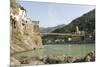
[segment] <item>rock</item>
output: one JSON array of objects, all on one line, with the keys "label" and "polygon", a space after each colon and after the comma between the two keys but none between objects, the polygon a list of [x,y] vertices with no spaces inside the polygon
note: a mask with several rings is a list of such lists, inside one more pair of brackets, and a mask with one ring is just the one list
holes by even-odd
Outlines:
[{"label": "rock", "polygon": [[[27,19],[26,12],[27,11],[23,10],[19,7],[15,9],[19,9],[18,10],[17,14],[14,14],[17,12],[14,12],[13,8],[11,11],[10,17],[11,15],[10,20],[11,26],[10,27],[11,31],[10,29],[11,35],[10,34],[11,37],[11,54],[12,54],[16,53],[30,50],[39,48],[43,48],[42,43],[41,34],[40,36],[39,27],[39,21],[31,20]],[[20,62],[23,63],[27,64],[28,62],[25,60]]]},{"label": "rock", "polygon": [[35,61],[31,60],[27,62],[32,65],[32,64],[35,65],[44,64],[42,61],[36,60]]},{"label": "rock", "polygon": [[75,63],[82,62],[82,61],[81,57],[80,59],[76,59],[72,62]]},{"label": "rock", "polygon": [[95,52],[92,52],[88,53],[84,58],[85,63],[86,62],[95,61]]},{"label": "rock", "polygon": [[[20,61],[21,64],[32,64],[30,65],[34,64],[32,65],[45,64],[55,64],[68,63],[72,63],[85,62],[89,62],[94,61],[94,55],[95,57],[94,53],[90,53],[92,52],[88,53],[84,58],[74,57],[65,55],[51,56],[53,55],[47,56],[33,57],[33,58],[22,60],[24,61]],[[22,58],[26,58],[28,57],[24,57]]]},{"label": "rock", "polygon": [[13,57],[11,57],[10,65],[13,67],[17,65],[18,66],[20,66],[21,62],[20,64],[20,61]]},{"label": "rock", "polygon": [[67,59],[68,61],[70,60],[66,58],[68,57],[66,56],[47,56],[43,58],[42,58],[41,62],[42,61],[46,64],[56,64],[63,63],[67,62]]},{"label": "rock", "polygon": [[[18,52],[32,49],[37,48],[42,48],[42,41],[41,36],[39,30],[39,21],[35,21],[35,20],[32,21],[31,19],[27,18],[26,14],[26,10],[21,9],[21,7],[17,7],[17,8],[13,10],[12,8],[11,13],[11,18],[10,16],[11,24],[11,48],[12,46],[11,50],[13,53],[16,52]],[[18,10],[17,13],[16,15],[16,11],[15,13],[14,10]]]},{"label": "rock", "polygon": [[73,61],[72,62],[73,58],[74,57],[69,56],[68,55],[67,60],[68,63],[72,63]]}]

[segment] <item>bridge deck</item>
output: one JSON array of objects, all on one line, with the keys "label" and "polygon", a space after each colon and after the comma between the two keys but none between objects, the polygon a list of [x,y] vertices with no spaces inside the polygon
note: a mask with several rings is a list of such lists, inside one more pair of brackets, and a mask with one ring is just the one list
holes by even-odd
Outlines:
[{"label": "bridge deck", "polygon": [[84,34],[77,34],[65,33],[41,33],[41,35],[57,35],[68,36],[84,36]]}]

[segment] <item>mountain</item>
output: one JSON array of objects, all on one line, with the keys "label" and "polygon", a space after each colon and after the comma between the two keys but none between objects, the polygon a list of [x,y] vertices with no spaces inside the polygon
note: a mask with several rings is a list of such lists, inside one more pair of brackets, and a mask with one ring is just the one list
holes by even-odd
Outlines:
[{"label": "mountain", "polygon": [[56,29],[53,31],[51,32],[62,33],[69,33],[77,31],[76,30],[76,26],[78,26],[80,31],[85,31],[87,33],[91,33],[95,31],[95,9],[92,10],[87,13],[86,13],[79,17],[73,20],[72,21],[71,23],[61,28]]},{"label": "mountain", "polygon": [[65,26],[65,24],[60,24],[62,25],[58,25],[54,27],[50,27],[44,28],[46,27],[40,27],[40,32],[46,33],[51,32],[57,29],[61,28]]}]

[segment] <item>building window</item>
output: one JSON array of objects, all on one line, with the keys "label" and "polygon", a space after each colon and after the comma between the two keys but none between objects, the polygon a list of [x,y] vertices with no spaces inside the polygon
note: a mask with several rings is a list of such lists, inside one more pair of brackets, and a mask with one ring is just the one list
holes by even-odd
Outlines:
[{"label": "building window", "polygon": [[23,26],[26,24],[22,23]]}]

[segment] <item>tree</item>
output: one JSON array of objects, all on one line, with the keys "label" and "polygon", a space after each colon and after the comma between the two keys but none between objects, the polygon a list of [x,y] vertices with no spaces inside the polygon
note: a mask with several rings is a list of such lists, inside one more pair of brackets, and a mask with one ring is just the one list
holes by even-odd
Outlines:
[{"label": "tree", "polygon": [[17,5],[16,0],[10,0],[10,7],[13,8],[13,9],[17,7]]}]

